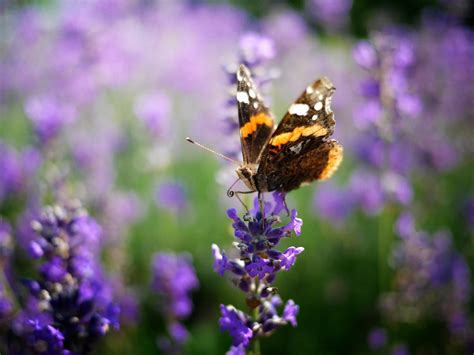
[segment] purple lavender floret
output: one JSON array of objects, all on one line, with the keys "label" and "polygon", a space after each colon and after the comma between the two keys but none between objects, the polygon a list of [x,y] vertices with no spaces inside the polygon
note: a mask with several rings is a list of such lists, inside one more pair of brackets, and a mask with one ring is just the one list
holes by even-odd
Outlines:
[{"label": "purple lavender floret", "polygon": [[158,340],[158,344],[162,351],[169,353],[178,353],[188,337],[188,333],[182,322],[185,319],[190,316],[193,306],[190,296],[191,291],[198,289],[199,283],[195,271],[190,258],[187,254],[159,253],[154,256],[152,266],[152,281],[151,286],[152,290],[160,296],[161,308],[167,323],[169,338],[161,336]]},{"label": "purple lavender floret", "polygon": [[12,354],[25,353],[21,351],[39,351],[43,354],[58,354],[85,353],[92,350],[95,342],[107,333],[111,328],[118,329],[119,325],[118,321],[119,311],[118,306],[112,300],[110,282],[105,276],[100,264],[100,250],[101,228],[76,201],[67,205],[46,207],[38,218],[31,221],[31,227],[34,232],[30,244],[35,246],[27,249],[37,260],[38,279],[24,279],[26,305],[16,317],[13,323],[9,349]]},{"label": "purple lavender floret", "polygon": [[265,202],[263,216],[256,198],[254,208],[241,219],[235,209],[230,209],[226,212],[233,222],[234,236],[237,240],[234,244],[239,252],[238,258],[228,258],[227,254],[216,245],[211,245],[214,258],[214,270],[222,276],[227,271],[232,279],[234,284],[246,293],[246,303],[255,313],[254,317],[250,316],[230,305],[226,306],[221,305],[221,314],[220,325],[222,331],[228,331],[233,339],[233,345],[229,353],[234,354],[242,353],[243,349],[249,346],[250,342],[258,337],[268,335],[285,324],[297,325],[296,317],[300,308],[290,299],[286,304],[280,317],[276,309],[283,305],[280,297],[276,295],[276,290],[272,285],[279,271],[288,271],[295,263],[298,255],[303,252],[304,248],[291,246],[282,252],[276,249],[281,239],[290,237],[293,232],[299,236],[301,232],[302,220],[297,217],[297,212],[293,209],[289,215],[289,222],[281,227],[276,225],[281,223],[279,215],[286,210],[283,193],[273,193],[273,203]]},{"label": "purple lavender floret", "polygon": [[252,322],[248,316],[243,312],[238,310],[234,307],[230,305],[229,306],[221,305],[220,308],[221,313],[221,317],[219,321],[221,331],[226,331],[230,334],[233,339],[233,346],[238,346],[242,344],[245,348],[249,345],[251,340],[253,336],[253,332],[251,328],[253,326]]}]

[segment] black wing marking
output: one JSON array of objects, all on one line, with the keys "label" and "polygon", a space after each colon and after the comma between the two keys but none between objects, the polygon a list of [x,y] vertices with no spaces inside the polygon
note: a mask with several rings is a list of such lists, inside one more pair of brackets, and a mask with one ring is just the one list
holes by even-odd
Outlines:
[{"label": "black wing marking", "polygon": [[250,72],[245,65],[240,65],[237,74],[237,92],[236,96],[238,105],[238,111],[242,151],[244,163],[257,163],[274,129],[274,120],[269,110],[264,103],[261,96],[252,80]]}]

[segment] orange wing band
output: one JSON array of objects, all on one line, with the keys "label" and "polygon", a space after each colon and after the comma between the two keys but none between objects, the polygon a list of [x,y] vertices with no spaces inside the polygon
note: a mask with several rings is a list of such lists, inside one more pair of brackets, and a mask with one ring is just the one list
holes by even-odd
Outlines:
[{"label": "orange wing band", "polygon": [[319,124],[315,124],[310,126],[304,126],[296,127],[293,131],[285,133],[280,134],[276,136],[271,139],[270,144],[274,146],[280,146],[288,143],[289,142],[294,142],[298,140],[302,136],[306,137],[312,135],[316,137],[325,136],[328,134],[328,130],[324,127]]},{"label": "orange wing band", "polygon": [[264,113],[259,113],[259,114],[252,116],[251,117],[249,121],[243,126],[242,126],[240,130],[242,138],[245,138],[252,134],[257,130],[257,126],[263,124],[269,127],[273,127],[273,119]]}]

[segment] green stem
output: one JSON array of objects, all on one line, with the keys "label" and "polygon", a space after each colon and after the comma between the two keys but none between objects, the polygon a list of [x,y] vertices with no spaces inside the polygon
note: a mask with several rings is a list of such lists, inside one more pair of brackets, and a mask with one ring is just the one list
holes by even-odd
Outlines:
[{"label": "green stem", "polygon": [[260,340],[259,338],[255,338],[253,342],[253,355],[259,355],[261,354],[260,345]]},{"label": "green stem", "polygon": [[[260,345],[260,340],[258,337],[258,335],[257,334],[253,341],[253,350],[252,355],[259,355],[261,354]],[[259,307],[255,307],[253,310],[253,316],[255,322],[258,319],[259,315]],[[255,287],[254,292],[256,293],[259,288],[259,284],[260,282],[258,278],[254,281],[255,283]]]}]

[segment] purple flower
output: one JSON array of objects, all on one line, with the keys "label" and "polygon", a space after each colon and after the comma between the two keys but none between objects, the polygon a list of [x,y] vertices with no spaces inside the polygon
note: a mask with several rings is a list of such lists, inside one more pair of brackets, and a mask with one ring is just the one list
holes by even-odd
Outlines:
[{"label": "purple flower", "polygon": [[226,352],[226,355],[244,355],[246,354],[245,350],[245,346],[242,344],[238,345],[240,346],[232,346],[228,352]]},{"label": "purple flower", "polygon": [[329,182],[323,188],[321,187],[317,189],[314,195],[314,206],[321,218],[327,219],[336,224],[344,222],[353,210],[356,205],[355,197],[347,187],[334,186]]},{"label": "purple flower", "polygon": [[313,15],[319,23],[329,30],[339,30],[343,28],[347,23],[349,19],[349,13],[351,9],[352,5],[352,0],[310,0],[309,3],[310,10]]},{"label": "purple flower", "polygon": [[285,195],[277,192],[273,194],[273,203],[263,201],[263,215],[257,198],[254,202],[254,208],[241,219],[235,209],[229,209],[226,214],[233,222],[234,236],[237,240],[236,247],[239,251],[239,257],[230,259],[213,243],[212,248],[214,259],[214,270],[222,276],[228,270],[234,284],[246,293],[246,303],[252,309],[257,309],[257,315],[253,318],[232,306],[221,306],[221,318],[220,323],[222,331],[228,331],[233,338],[233,346],[229,353],[239,353],[248,346],[251,339],[270,334],[280,327],[289,323],[296,327],[296,318],[299,308],[291,299],[285,306],[282,317],[278,315],[277,309],[282,303],[275,288],[271,286],[279,271],[287,271],[295,264],[297,256],[303,252],[304,248],[300,247],[289,247],[283,252],[278,251],[276,247],[282,238],[290,237],[293,231],[298,236],[301,232],[302,220],[298,218],[296,210],[292,210],[288,223],[280,227],[274,225],[280,222],[279,214],[287,210],[284,201]]},{"label": "purple flower", "polygon": [[178,255],[169,253],[159,253],[154,256],[152,266],[152,282],[151,286],[152,290],[161,296],[161,310],[166,320],[170,339],[161,336],[159,344],[160,348],[167,352],[178,351],[187,339],[188,333],[183,325],[178,321],[188,317],[192,310],[192,302],[190,298],[190,292],[200,286],[189,256],[185,254]]},{"label": "purple flower", "polygon": [[379,61],[378,55],[374,46],[370,42],[366,41],[360,41],[354,46],[353,51],[353,56],[356,63],[365,69],[374,69],[378,65]]},{"label": "purple flower", "polygon": [[[19,347],[37,349],[40,342],[46,353],[68,353],[73,350],[80,349],[85,352],[90,351],[97,340],[108,332],[111,327],[118,328],[117,318],[119,310],[113,302],[108,281],[100,267],[98,248],[98,241],[100,228],[76,202],[63,206],[56,205],[44,208],[38,218],[30,221],[32,231],[30,252],[34,252],[37,262],[38,279],[25,280],[24,284],[28,291],[26,306],[14,319],[15,334],[9,345],[12,352]],[[78,266],[77,262],[80,258],[82,265]],[[87,268],[94,270],[86,273]]]},{"label": "purple flower", "polygon": [[[308,33],[307,25],[303,18],[296,12],[285,9],[285,10],[269,16],[263,19],[264,23],[264,32],[270,36],[275,43],[276,50],[278,53],[283,52],[289,53],[291,50],[296,48],[306,37]],[[291,27],[291,31],[287,30]]]},{"label": "purple flower", "polygon": [[188,317],[192,309],[192,305],[188,294],[193,290],[197,288],[199,284],[193,267],[190,261],[186,255],[177,255],[165,253],[158,253],[153,260],[153,268],[152,289],[156,292],[162,294],[166,299],[167,305],[165,311],[170,312],[179,318],[183,318]]},{"label": "purple flower", "polygon": [[287,271],[293,266],[296,261],[296,256],[303,252],[305,248],[301,247],[289,247],[282,255],[282,257],[281,266]]},{"label": "purple flower", "polygon": [[5,199],[27,193],[30,179],[35,176],[35,174],[40,164],[40,158],[37,151],[29,148],[25,149],[21,152],[16,150],[12,147],[4,142],[0,139],[0,204]]},{"label": "purple flower", "polygon": [[370,332],[368,336],[368,341],[369,345],[372,350],[378,350],[382,348],[386,345],[387,341],[387,335],[385,329],[379,328],[375,328],[370,331]]},{"label": "purple flower", "polygon": [[136,102],[135,107],[135,113],[140,120],[142,120],[148,130],[154,138],[165,138],[169,131],[169,125],[171,110],[171,105],[169,97],[162,93],[156,92],[139,97]]},{"label": "purple flower", "polygon": [[171,337],[175,342],[180,343],[185,343],[188,338],[189,334],[187,330],[182,324],[178,322],[174,322],[168,326],[168,331]]},{"label": "purple flower", "polygon": [[169,211],[176,215],[181,214],[187,209],[188,205],[188,198],[185,189],[183,185],[177,182],[168,181],[166,182],[161,182],[158,186],[156,190],[156,201],[159,207]]},{"label": "purple flower", "polygon": [[35,97],[29,98],[25,104],[25,111],[28,117],[33,123],[35,130],[41,142],[47,142],[58,135],[61,129],[75,120],[76,114],[75,109],[72,107],[59,102],[59,100],[47,96],[43,97]]},{"label": "purple flower", "polygon": [[296,316],[298,315],[299,311],[299,306],[295,304],[293,300],[289,299],[287,302],[284,309],[282,318],[288,322],[294,327],[298,326],[297,325]]},{"label": "purple flower", "polygon": [[213,267],[215,272],[222,276],[223,276],[227,268],[227,257],[225,253],[226,252],[221,252],[219,248],[216,244],[212,244],[212,252],[214,259],[214,263]]},{"label": "purple flower", "polygon": [[9,257],[13,249],[13,245],[11,235],[11,228],[9,224],[0,217],[0,263],[2,263],[5,259]]},{"label": "purple flower", "polygon": [[[458,322],[459,326],[465,328],[451,327],[452,321],[456,319],[461,320],[468,314],[468,306],[471,295],[470,271],[466,261],[454,248],[450,234],[441,232],[431,236],[424,232],[415,230],[413,217],[406,213],[401,216],[397,222],[396,231],[401,236],[401,240],[394,250],[392,264],[395,270],[395,286],[393,290],[382,297],[383,309],[386,317],[394,321],[418,321],[435,319],[445,323],[455,337],[460,341],[467,341],[459,334],[469,334],[472,330],[467,322]],[[416,312],[409,311],[416,308]]]},{"label": "purple flower", "polygon": [[275,50],[273,41],[269,38],[265,36],[260,35],[256,33],[247,33],[241,37],[239,44],[240,49],[243,60],[243,63],[250,67],[261,64],[263,62],[273,59],[275,56]]},{"label": "purple flower", "polygon": [[221,331],[226,331],[230,334],[233,339],[233,346],[237,347],[241,345],[247,347],[252,339],[253,335],[252,329],[248,327],[250,321],[247,317],[243,312],[239,311],[232,306],[228,306],[220,305],[221,317],[219,321]]}]

